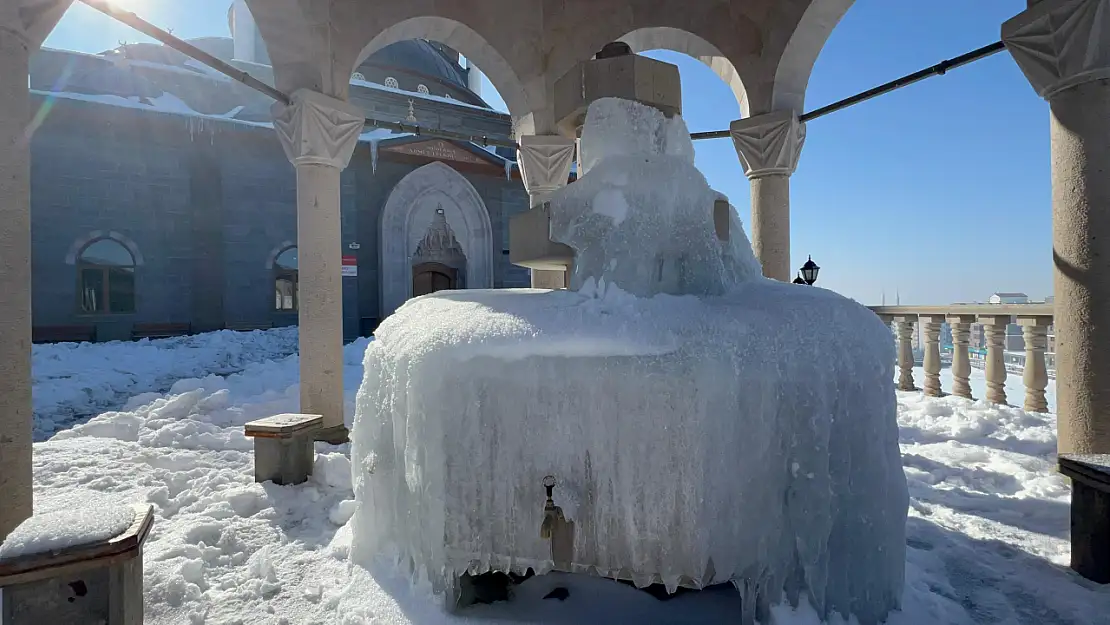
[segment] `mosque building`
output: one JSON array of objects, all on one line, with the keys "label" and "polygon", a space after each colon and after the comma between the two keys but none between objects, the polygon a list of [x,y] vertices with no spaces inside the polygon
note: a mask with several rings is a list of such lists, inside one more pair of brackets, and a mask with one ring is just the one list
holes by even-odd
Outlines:
[{"label": "mosque building", "polygon": [[[271,125],[270,99],[162,44],[138,43],[94,55],[44,48],[32,57],[30,76],[34,131],[32,142],[33,335],[36,341],[127,339],[229,329],[267,328],[297,323],[298,271],[295,174]],[[511,150],[377,129],[364,131],[349,167],[341,175],[344,338],[349,340],[372,333],[377,324],[410,297],[442,289],[528,287],[529,270],[509,263],[508,220],[530,205]],[[481,99],[481,75],[452,49],[426,40],[407,40],[385,47],[362,62],[351,75],[350,101],[375,118],[479,136],[511,136],[512,120]],[[265,45],[241,0],[229,9],[230,36],[193,39],[192,44],[266,82],[273,82]]]}]

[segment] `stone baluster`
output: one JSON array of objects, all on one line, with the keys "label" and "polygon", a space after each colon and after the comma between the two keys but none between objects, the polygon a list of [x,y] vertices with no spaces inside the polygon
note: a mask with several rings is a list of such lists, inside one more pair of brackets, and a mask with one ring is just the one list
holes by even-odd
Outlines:
[{"label": "stone baluster", "polygon": [[971,369],[969,354],[970,326],[975,320],[974,315],[949,315],[946,320],[952,330],[953,344],[953,358],[951,368],[953,379],[952,395],[969,399],[973,399],[969,381]]},{"label": "stone baluster", "polygon": [[913,376],[914,360],[912,345],[912,338],[916,315],[899,315],[894,318],[897,335],[897,351],[899,375],[897,390],[910,391],[918,390],[915,385]]},{"label": "stone baluster", "polygon": [[1007,373],[1004,356],[1006,329],[1012,318],[1006,315],[979,315],[978,322],[983,325],[985,341],[987,345],[986,366],[985,374],[987,383],[986,400],[998,404],[1007,404],[1005,388]]},{"label": "stone baluster", "polygon": [[1110,79],[1110,28],[1107,24],[1110,0],[1039,0],[1001,26],[1002,41],[1038,95],[1049,102],[1051,157],[1056,348],[1058,448],[1059,453],[1110,454],[1110,350],[1106,349],[1110,332],[1110,244],[1110,175]]},{"label": "stone baluster", "polygon": [[756,257],[762,264],[764,276],[789,283],[793,277],[790,255],[790,177],[796,169],[806,135],[805,126],[796,115],[788,111],[777,111],[732,122],[730,129],[735,148],[751,185],[752,216],[751,221],[752,245]]},{"label": "stone baluster", "polygon": [[1023,379],[1026,391],[1024,405],[1024,409],[1031,412],[1048,412],[1048,407],[1045,392],[1048,381],[1048,377],[1045,359],[1045,354],[1048,340],[1047,336],[1048,328],[1052,323],[1052,317],[1019,317],[1018,322],[1023,330],[1023,337],[1025,349],[1025,365]]},{"label": "stone baluster", "polygon": [[[524,186],[529,195],[530,207],[532,211],[546,211],[544,205],[553,193],[567,185],[576,150],[576,140],[556,135],[524,135],[519,139],[518,161]],[[564,288],[568,286],[568,274],[570,266],[562,270],[554,269],[531,269],[532,288]],[[549,244],[544,240],[544,244],[553,247],[566,247],[559,244]],[[564,255],[572,258],[573,252],[568,249]],[[516,248],[517,242],[512,242],[510,246]]]},{"label": "stone baluster", "polygon": [[297,232],[299,267],[299,297],[300,401],[302,413],[320,415],[324,418],[319,439],[341,443],[348,438],[344,424],[341,248],[340,177],[349,162],[363,127],[364,115],[358,107],[323,94],[302,89],[293,93],[291,105],[276,103],[273,108],[274,126],[287,156],[295,166],[297,181]]},{"label": "stone baluster", "polygon": [[940,351],[940,334],[942,325],[945,320],[943,315],[922,315],[918,318],[924,337],[924,356],[923,367],[925,375],[924,390],[925,395],[935,397],[943,396],[940,379],[941,364]]}]

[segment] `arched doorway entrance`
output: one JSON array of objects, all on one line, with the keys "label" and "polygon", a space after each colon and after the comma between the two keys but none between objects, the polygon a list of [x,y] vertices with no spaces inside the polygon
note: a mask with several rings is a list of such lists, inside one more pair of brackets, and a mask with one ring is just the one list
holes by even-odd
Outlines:
[{"label": "arched doorway entrance", "polygon": [[438,291],[465,288],[459,279],[466,267],[466,256],[447,221],[444,209],[439,204],[432,215],[431,221],[412,258],[412,296],[416,297]]},{"label": "arched doorway entrance", "polygon": [[400,181],[391,193],[383,210],[380,235],[381,271],[381,317],[387,317],[409,298],[421,294],[416,290],[418,269],[425,263],[437,263],[454,270],[453,289],[476,288],[493,288],[493,237],[489,216],[481,197],[465,178],[443,163],[434,162],[413,171]]}]

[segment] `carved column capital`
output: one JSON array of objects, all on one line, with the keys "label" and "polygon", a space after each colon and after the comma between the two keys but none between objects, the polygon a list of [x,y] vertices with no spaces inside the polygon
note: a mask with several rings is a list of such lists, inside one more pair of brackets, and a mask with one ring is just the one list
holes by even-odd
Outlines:
[{"label": "carved column capital", "polygon": [[731,137],[745,172],[749,179],[753,179],[771,175],[792,175],[796,169],[806,134],[805,126],[794,113],[787,111],[777,111],[735,121],[730,126]]},{"label": "carved column capital", "polygon": [[294,165],[315,164],[344,169],[348,165],[362,130],[365,118],[362,111],[355,105],[312,91],[300,89],[291,96],[292,104],[275,103],[272,108],[275,128],[287,157]]},{"label": "carved column capital", "polygon": [[557,135],[525,135],[519,139],[518,160],[524,185],[530,196],[532,207],[540,204],[556,191],[566,186],[575,154],[575,140]]},{"label": "carved column capital", "polygon": [[1059,92],[1087,82],[1110,78],[1110,0],[1043,0],[1007,21],[1002,25],[1002,39],[1013,58],[1038,94],[1047,100]]}]

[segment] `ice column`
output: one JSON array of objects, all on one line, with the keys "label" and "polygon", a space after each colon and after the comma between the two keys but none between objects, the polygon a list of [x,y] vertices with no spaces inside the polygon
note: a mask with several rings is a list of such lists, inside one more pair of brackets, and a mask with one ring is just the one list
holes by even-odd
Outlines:
[{"label": "ice column", "polygon": [[733,122],[730,127],[733,142],[746,174],[751,182],[751,211],[752,245],[756,256],[761,262],[765,277],[787,282],[792,279],[790,260],[790,232],[789,197],[790,177],[795,171],[805,138],[805,125],[790,111],[778,111]]},{"label": "ice column", "polygon": [[274,104],[274,125],[287,156],[295,166],[297,177],[298,250],[299,262],[299,328],[301,413],[323,415],[323,438],[341,440],[346,438],[344,423],[342,329],[340,174],[349,162],[363,126],[364,117],[358,108],[346,102],[307,90],[294,92],[291,105]]}]

